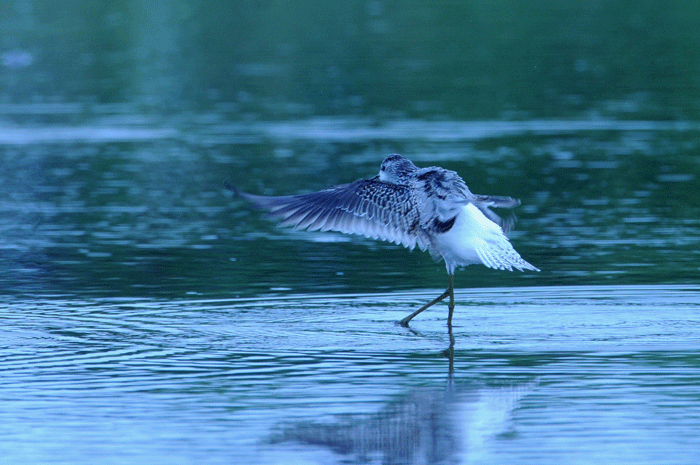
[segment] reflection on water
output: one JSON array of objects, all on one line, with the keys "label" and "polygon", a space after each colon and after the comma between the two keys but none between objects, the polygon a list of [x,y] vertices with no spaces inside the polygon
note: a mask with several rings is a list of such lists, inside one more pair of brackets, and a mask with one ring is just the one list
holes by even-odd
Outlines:
[{"label": "reflection on water", "polygon": [[453,343],[446,352],[449,357],[449,374],[446,386],[439,389],[421,388],[410,391],[391,401],[375,414],[348,414],[327,423],[311,421],[277,425],[273,434],[269,439],[270,444],[293,443],[320,448],[326,448],[354,463],[408,464],[482,462],[494,453],[498,436],[513,434],[511,415],[519,400],[532,389],[532,384],[510,386],[471,388],[456,387],[453,378],[454,354]]},{"label": "reflection on water", "polygon": [[[568,463],[603,455],[621,463],[660,462],[671,449],[675,463],[693,463],[698,452],[694,434],[699,424],[697,286],[700,204],[697,128],[606,126],[604,131],[574,125],[548,134],[535,122],[484,125],[488,138],[471,137],[481,124],[398,122],[368,129],[339,122],[309,122],[318,132],[280,123],[241,124],[229,139],[230,124],[151,132],[69,131],[8,131],[0,148],[0,250],[1,318],[3,325],[0,388],[0,455],[14,461],[53,462],[86,463],[117,457],[120,463],[173,463],[173,455],[190,462],[289,463],[290,456],[309,463],[377,462]],[[514,246],[544,271],[524,276],[473,266],[457,273],[453,340],[445,329],[446,308],[436,305],[413,321],[413,332],[393,324],[444,289],[445,269],[424,254],[358,237],[280,230],[225,193],[225,179],[248,191],[273,195],[305,192],[374,175],[386,153],[403,152],[422,166],[440,165],[461,173],[473,191],[520,197],[519,222],[511,235]]]},{"label": "reflection on water", "polygon": [[326,447],[337,453],[354,457],[357,462],[363,462],[374,456],[379,456],[381,463],[440,463],[450,458],[454,459],[460,450],[461,431],[457,430],[453,411],[457,404],[450,394],[447,398],[445,391],[416,391],[397,401],[392,402],[379,413],[369,416],[344,418],[335,423],[304,423],[286,426],[271,439],[272,443],[292,441],[303,444]]},{"label": "reflection on water", "polygon": [[568,463],[605,456],[618,463],[657,463],[671,457],[674,463],[694,463],[698,453],[696,432],[700,424],[700,398],[697,387],[700,358],[695,342],[700,336],[698,286],[557,286],[545,288],[491,288],[457,291],[453,347],[445,323],[445,307],[427,310],[412,331],[394,324],[410,308],[420,305],[432,291],[350,295],[317,295],[230,299],[77,299],[71,296],[16,297],[0,301],[3,330],[0,387],[0,455],[11,463],[91,463],[114,460],[123,463],[221,462],[226,463],[419,463],[442,458],[445,463]]},{"label": "reflection on water", "polygon": [[[0,54],[0,459],[6,463],[127,464],[414,463],[559,464],[578,463],[697,463],[700,422],[700,291],[697,286],[700,255],[700,127],[698,123],[698,7],[673,8],[661,2],[508,2],[413,2],[405,8],[378,0],[323,2],[301,9],[297,2],[42,2],[16,0],[2,4]],[[473,191],[521,198],[512,245],[544,271],[517,275],[474,266],[457,273],[453,336],[445,330],[446,308],[436,305],[414,320],[412,332],[393,323],[444,289],[445,269],[424,254],[361,238],[278,230],[223,191],[224,180],[257,195],[297,194],[372,176],[389,153],[401,153],[420,166],[438,165],[458,172]]]},{"label": "reflection on water", "polygon": [[329,449],[359,463],[364,463],[372,459],[385,464],[454,463],[472,460],[481,461],[489,457],[499,435],[513,434],[511,415],[518,402],[527,392],[529,387],[516,387],[485,388],[463,393],[441,390],[418,390],[392,401],[377,414],[345,416],[332,423],[303,423],[284,426],[270,439],[271,443],[292,442]]}]

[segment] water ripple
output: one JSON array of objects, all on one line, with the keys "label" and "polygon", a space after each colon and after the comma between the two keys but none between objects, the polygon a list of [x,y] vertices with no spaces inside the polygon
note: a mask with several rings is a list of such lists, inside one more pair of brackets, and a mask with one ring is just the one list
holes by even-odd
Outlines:
[{"label": "water ripple", "polygon": [[[393,322],[440,291],[280,296],[231,299],[74,299],[62,297],[6,300],[0,306],[4,330],[0,348],[0,395],[4,401],[0,421],[0,435],[41,454],[70,440],[78,457],[99,443],[101,451],[110,450],[115,457],[136,447],[157,458],[151,442],[178,451],[195,439],[198,446],[246,458],[293,459],[295,450],[334,451],[343,444],[351,454],[371,449],[388,457],[411,449],[406,437],[427,437],[398,429],[395,441],[381,442],[373,435],[402,424],[413,431],[435,432],[440,418],[441,437],[460,437],[448,450],[460,457],[468,451],[493,463],[510,463],[499,454],[537,461],[544,450],[561,457],[585,443],[596,451],[608,436],[648,454],[666,445],[689,450],[687,431],[696,429],[700,418],[697,397],[700,326],[698,286],[555,286],[551,287],[464,289],[457,293],[453,374],[443,352],[449,346],[444,307],[432,308],[413,321],[413,331],[397,326]],[[640,439],[638,431],[651,430],[669,433]],[[340,460],[331,453],[330,464]]]}]

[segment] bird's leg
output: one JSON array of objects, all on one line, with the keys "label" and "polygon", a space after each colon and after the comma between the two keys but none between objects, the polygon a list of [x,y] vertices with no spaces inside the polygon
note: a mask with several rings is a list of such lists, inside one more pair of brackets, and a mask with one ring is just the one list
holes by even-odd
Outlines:
[{"label": "bird's leg", "polygon": [[449,294],[447,290],[445,292],[436,298],[403,319],[398,322],[402,326],[407,327],[412,318],[433,305],[445,299]]},{"label": "bird's leg", "polygon": [[451,273],[448,276],[448,288],[446,292],[449,291],[448,317],[447,324],[451,332],[452,326],[452,318],[455,304],[454,303],[454,277]]},{"label": "bird's leg", "polygon": [[453,277],[451,273],[448,277],[448,289],[439,296],[433,300],[423,306],[405,318],[399,321],[399,324],[402,326],[407,327],[409,322],[417,315],[428,308],[437,303],[443,300],[448,297],[450,297],[449,309],[448,322],[448,326],[451,326],[451,320],[454,307]]}]

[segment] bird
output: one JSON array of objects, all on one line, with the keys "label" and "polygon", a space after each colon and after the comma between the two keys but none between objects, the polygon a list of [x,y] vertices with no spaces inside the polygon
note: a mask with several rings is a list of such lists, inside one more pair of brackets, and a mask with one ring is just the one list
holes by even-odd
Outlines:
[{"label": "bird", "polygon": [[489,208],[513,208],[520,205],[520,201],[511,197],[473,194],[457,172],[434,166],[419,168],[403,155],[391,154],[384,159],[377,176],[309,193],[285,196],[264,196],[247,193],[228,186],[236,194],[267,213],[270,218],[279,220],[278,226],[313,231],[334,231],[392,242],[412,250],[417,246],[423,251],[427,250],[436,261],[444,260],[448,276],[448,287],[443,293],[398,322],[406,328],[414,317],[433,305],[449,297],[447,326],[451,328],[454,309],[454,273],[457,268],[475,264],[482,264],[490,268],[511,271],[515,269],[541,271],[521,257],[511,244],[506,235],[514,223],[513,217],[504,220]]}]

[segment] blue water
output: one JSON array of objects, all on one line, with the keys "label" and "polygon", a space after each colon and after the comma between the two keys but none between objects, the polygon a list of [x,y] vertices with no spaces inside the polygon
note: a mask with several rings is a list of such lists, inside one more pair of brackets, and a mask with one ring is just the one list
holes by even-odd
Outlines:
[{"label": "blue water", "polygon": [[[485,139],[421,143],[414,159],[420,165],[437,164],[460,171],[475,192],[520,196],[519,222],[510,238],[521,255],[544,271],[540,273],[509,273],[473,266],[456,273],[457,305],[452,333],[446,327],[446,307],[440,304],[423,313],[406,329],[394,323],[443,291],[446,281],[445,269],[423,253],[351,236],[280,230],[221,187],[225,180],[257,193],[281,194],[306,191],[375,174],[383,153],[343,141],[344,133],[311,132],[271,156],[263,152],[263,139],[279,137],[277,123],[204,129],[188,136],[175,126],[151,132],[146,140],[114,141],[127,133],[104,130],[105,140],[89,139],[90,129],[49,143],[30,131],[5,146],[5,168],[2,229],[3,250],[0,357],[0,455],[6,463],[447,463],[693,463],[699,452],[696,431],[700,429],[700,353],[700,288],[696,285],[698,251],[694,129],[627,125],[602,131],[573,124],[554,134],[511,134],[508,123]],[[400,151],[409,155],[419,142],[403,138],[405,123],[383,128]],[[213,132],[236,133],[236,128],[260,139],[256,143],[211,139]],[[416,125],[426,138],[444,125]],[[350,131],[359,122],[338,121],[336,125]]]},{"label": "blue water", "polygon": [[432,309],[417,318],[411,331],[393,323],[433,294],[426,292],[211,300],[103,299],[83,300],[51,298],[3,303],[0,314],[4,324],[0,421],[1,451],[4,463],[231,463],[341,463],[363,459],[379,463],[588,463],[604,459],[618,463],[692,463],[698,452],[697,431],[700,425],[699,354],[695,343],[700,337],[700,289],[696,286],[581,286],[459,290],[453,334],[455,340],[453,362],[443,353],[450,345],[443,308]]},{"label": "blue water", "polygon": [[[252,192],[271,194],[302,192],[374,175],[383,156],[366,133],[366,145],[344,142],[344,133],[362,124],[339,120],[340,132],[311,131],[294,142],[278,134],[280,123],[204,128],[193,135],[169,125],[134,141],[121,132],[84,130],[48,143],[34,132],[13,131],[23,140],[3,144],[4,159],[2,236],[0,372],[0,456],[5,463],[498,463],[693,463],[699,452],[696,430],[700,430],[699,315],[697,171],[695,129],[623,124],[600,131],[574,123],[553,134],[511,133],[510,123],[483,139],[430,142],[444,124],[404,123],[383,127],[395,147],[421,165],[436,164],[460,171],[475,192],[519,196],[523,203],[511,241],[524,258],[542,269],[542,273],[510,273],[473,266],[456,273],[457,305],[452,333],[446,327],[446,308],[442,303],[419,315],[406,330],[394,323],[443,291],[446,271],[424,253],[356,237],[278,229],[221,187],[226,180]],[[256,142],[210,138],[245,130]],[[289,147],[269,155],[263,141],[272,138]],[[407,124],[419,140],[403,138]]]},{"label": "blue water", "polygon": [[[334,2],[92,2],[65,0],[59,6],[14,0],[0,14],[0,388],[0,464],[348,464],[521,464],[696,464],[700,455],[700,284],[700,88],[697,65],[700,54],[700,8],[692,5],[628,2],[409,2],[400,5],[378,0]],[[300,194],[376,175],[384,156],[401,153],[421,167],[435,165],[459,172],[473,193],[519,197],[512,245],[542,272],[505,272],[473,266],[455,273],[456,309],[451,332],[446,326],[447,308],[442,302],[416,317],[408,330],[394,323],[444,291],[446,269],[425,253],[359,237],[279,229],[223,187],[225,182],[257,195]]]}]

